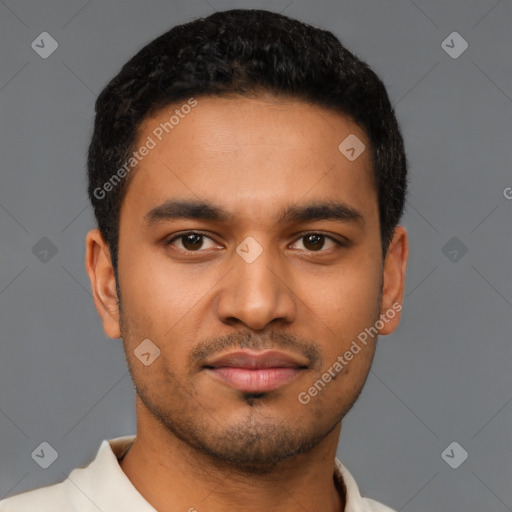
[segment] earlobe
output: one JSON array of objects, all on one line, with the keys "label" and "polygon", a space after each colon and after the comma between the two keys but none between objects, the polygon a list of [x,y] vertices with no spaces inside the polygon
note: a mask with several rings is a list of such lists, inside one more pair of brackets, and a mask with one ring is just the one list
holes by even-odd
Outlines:
[{"label": "earlobe", "polygon": [[379,330],[379,334],[384,335],[392,333],[399,324],[401,313],[405,286],[406,268],[408,256],[408,242],[406,230],[403,226],[397,226],[389,246],[384,263],[383,282],[381,305],[381,312],[380,316],[383,321],[384,327]]},{"label": "earlobe", "polygon": [[118,299],[114,271],[111,260],[110,250],[98,229],[93,229],[86,235],[86,246],[85,265],[91,284],[92,292],[95,306],[102,321],[104,330],[107,336],[111,338],[121,338],[121,332],[120,328]]}]

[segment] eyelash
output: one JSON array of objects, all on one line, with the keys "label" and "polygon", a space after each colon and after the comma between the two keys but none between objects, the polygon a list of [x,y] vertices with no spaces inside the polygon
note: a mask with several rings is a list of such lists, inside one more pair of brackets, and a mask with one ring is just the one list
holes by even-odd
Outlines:
[{"label": "eyelash", "polygon": [[[313,231],[301,234],[295,241],[302,239],[310,235],[319,235],[335,243],[338,249],[346,245],[341,242],[333,237],[322,232]],[[165,243],[166,246],[171,245],[174,241],[185,238],[187,236],[193,234],[198,235],[202,237],[207,238],[215,242],[212,238],[205,233],[198,231],[188,231],[174,237],[166,242]],[[196,251],[194,251],[183,249],[176,249],[180,251],[188,253],[195,253],[206,252],[200,249]],[[329,251],[322,249],[315,251],[306,251],[310,253],[320,253]]]}]

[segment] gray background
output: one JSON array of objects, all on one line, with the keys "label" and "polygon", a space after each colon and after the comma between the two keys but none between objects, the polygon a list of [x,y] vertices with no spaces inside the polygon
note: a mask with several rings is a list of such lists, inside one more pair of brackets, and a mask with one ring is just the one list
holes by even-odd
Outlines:
[{"label": "gray background", "polygon": [[[227,8],[258,7],[278,11],[333,31],[351,50],[368,62],[385,82],[403,130],[410,164],[410,193],[403,222],[409,233],[411,250],[402,323],[394,335],[380,338],[374,365],[358,403],[345,419],[338,454],[354,476],[364,494],[402,511],[512,511],[512,350],[510,341],[512,305],[511,238],[511,155],[512,107],[510,1],[482,0],[463,1],[379,0],[239,2],[224,0],[171,1],[1,0],[0,7],[1,78],[0,297],[1,345],[0,370],[0,498],[62,480],[72,469],[91,461],[102,439],[135,433],[133,393],[120,341],[105,337],[91,298],[84,263],[84,237],[95,224],[86,196],[85,156],[91,132],[94,100],[104,85],[139,48],[174,25]],[[45,440],[58,451],[58,459],[47,469],[39,468],[30,455]],[[30,46],[43,30],[58,40],[59,48],[44,60]],[[470,44],[459,58],[451,58],[440,44],[455,30]],[[455,470],[440,455],[454,440],[468,452],[468,459]],[[45,236],[58,250],[46,263],[34,247]],[[450,454],[456,462],[462,450],[458,447]]]}]

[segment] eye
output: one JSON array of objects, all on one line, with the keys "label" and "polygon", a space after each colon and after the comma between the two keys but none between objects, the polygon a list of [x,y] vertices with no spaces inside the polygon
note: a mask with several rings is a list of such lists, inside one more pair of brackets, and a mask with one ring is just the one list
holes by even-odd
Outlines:
[{"label": "eye", "polygon": [[[204,250],[215,248],[218,244],[211,238],[205,234],[200,232],[191,231],[176,236],[169,240],[165,245],[173,245],[178,249],[185,252],[200,252]],[[342,243],[327,235],[315,232],[302,235],[290,248],[304,250],[311,252],[325,252],[332,248],[341,247]],[[295,247],[301,242],[302,247]]]},{"label": "eye", "polygon": [[[201,249],[209,249],[215,247],[217,244],[209,237],[202,233],[198,232],[188,232],[177,236],[168,241],[165,245],[173,245],[179,249],[183,251],[192,252],[197,252]],[[209,247],[207,243],[205,248],[205,240],[210,242]],[[178,241],[179,245],[174,243]]]},{"label": "eye", "polygon": [[[294,245],[301,241],[302,241],[303,248],[297,248],[303,250],[314,252],[326,252],[321,250],[323,249],[327,250],[331,248],[344,245],[342,243],[329,236],[325,235],[321,233],[307,233],[299,238]],[[326,242],[331,242],[327,244],[327,249],[325,249]]]}]

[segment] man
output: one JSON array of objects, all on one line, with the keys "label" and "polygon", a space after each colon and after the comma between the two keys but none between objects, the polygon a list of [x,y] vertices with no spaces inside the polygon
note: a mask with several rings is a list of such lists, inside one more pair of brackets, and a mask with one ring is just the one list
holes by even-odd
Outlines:
[{"label": "man", "polygon": [[406,231],[399,224],[406,188],[406,159],[399,128],[382,81],[330,33],[268,11],[231,10],[173,28],[143,48],[106,87],[97,99],[95,126],[88,157],[89,193],[99,226],[86,239],[86,265],[97,309],[108,337],[121,338],[136,391],[137,434],[104,441],[90,466],[74,470],[64,482],[15,496],[0,503],[1,512],[120,511],[322,511],[372,512],[392,509],[361,495],[349,471],[335,457],[343,419],[359,396],[371,367],[378,335],[390,334],[399,323],[408,251]]}]

